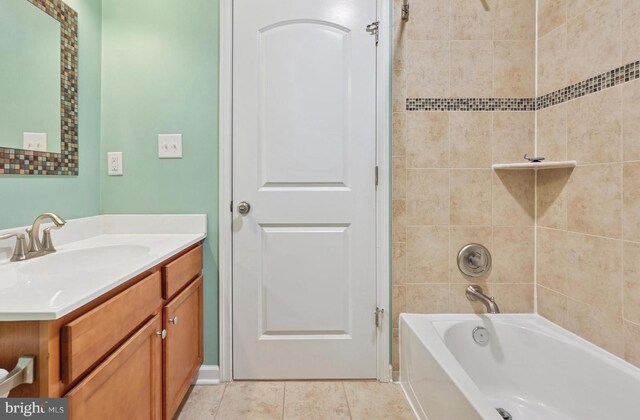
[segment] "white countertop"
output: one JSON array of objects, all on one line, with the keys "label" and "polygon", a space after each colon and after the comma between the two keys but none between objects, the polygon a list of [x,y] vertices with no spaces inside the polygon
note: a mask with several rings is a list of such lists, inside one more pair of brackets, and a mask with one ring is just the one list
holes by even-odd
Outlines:
[{"label": "white countertop", "polygon": [[50,320],[59,318],[67,314],[202,240],[206,237],[206,215],[184,216],[100,216],[70,221],[59,231],[52,232],[56,253],[22,262],[8,262],[8,241],[0,241],[0,321],[39,320]]}]

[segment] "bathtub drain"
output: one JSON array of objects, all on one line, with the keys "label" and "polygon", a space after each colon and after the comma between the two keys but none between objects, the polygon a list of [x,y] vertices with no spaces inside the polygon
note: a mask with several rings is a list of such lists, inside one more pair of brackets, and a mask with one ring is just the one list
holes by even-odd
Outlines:
[{"label": "bathtub drain", "polygon": [[496,409],[501,417],[505,420],[512,420],[512,417],[509,412],[502,408],[498,408]]}]

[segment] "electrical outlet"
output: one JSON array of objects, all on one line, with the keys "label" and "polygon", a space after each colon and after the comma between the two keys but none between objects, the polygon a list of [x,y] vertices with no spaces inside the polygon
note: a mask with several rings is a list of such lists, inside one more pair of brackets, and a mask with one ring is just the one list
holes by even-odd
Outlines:
[{"label": "electrical outlet", "polygon": [[108,176],[123,176],[123,156],[122,152],[108,152]]},{"label": "electrical outlet", "polygon": [[23,135],[23,149],[27,150],[38,151],[44,152],[47,151],[47,133],[34,133],[25,132]]},{"label": "electrical outlet", "polygon": [[182,158],[182,134],[160,134],[158,137],[158,158]]}]

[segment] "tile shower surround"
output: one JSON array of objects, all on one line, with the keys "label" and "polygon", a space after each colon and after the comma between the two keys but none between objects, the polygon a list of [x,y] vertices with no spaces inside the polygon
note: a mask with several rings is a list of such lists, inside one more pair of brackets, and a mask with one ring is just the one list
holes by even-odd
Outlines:
[{"label": "tile shower surround", "polygon": [[[526,0],[488,0],[493,12],[485,15],[473,1],[416,0],[409,23],[402,24],[394,17],[393,108],[393,259],[394,371],[397,367],[398,312],[469,312],[478,309],[464,299],[464,287],[471,282],[457,271],[455,255],[459,247],[473,240],[490,246],[495,264],[491,276],[477,281],[495,295],[504,312],[533,312],[534,295],[528,289],[536,269],[538,313],[640,366],[640,263],[640,176],[640,61],[640,3],[636,0],[538,0],[538,93],[537,97],[521,83],[505,91],[504,84],[495,78],[506,71],[498,67],[517,68],[511,61],[496,61],[498,44],[509,43],[527,48],[528,31],[496,30],[495,16],[528,5]],[[550,159],[578,159],[576,170],[539,171],[537,181],[532,171],[497,173],[490,170],[491,163],[522,160],[522,152],[535,150]],[[464,59],[453,54],[473,50],[456,44],[473,45],[490,57],[493,36],[493,79],[482,63],[474,67],[476,56],[468,55],[470,73],[460,74],[454,63]],[[488,86],[480,89],[460,79],[461,75]],[[533,257],[537,242],[537,262]]]},{"label": "tile shower surround", "polygon": [[640,78],[640,61],[636,61],[606,72],[536,98],[406,98],[406,111],[537,111],[578,98]]}]

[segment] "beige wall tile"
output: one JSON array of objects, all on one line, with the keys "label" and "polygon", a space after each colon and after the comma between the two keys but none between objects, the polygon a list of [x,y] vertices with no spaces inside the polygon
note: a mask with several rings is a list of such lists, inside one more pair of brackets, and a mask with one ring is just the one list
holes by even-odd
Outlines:
[{"label": "beige wall tile", "polygon": [[595,311],[617,318],[622,316],[622,246],[621,241],[573,233],[567,233],[567,268],[568,286],[567,295],[571,298],[588,305]]},{"label": "beige wall tile", "polygon": [[398,372],[398,376],[393,378],[393,381],[399,381],[399,356],[400,351],[399,338],[399,328],[394,328],[392,332],[392,366],[394,373],[394,377],[397,371]]},{"label": "beige wall tile", "polygon": [[406,200],[392,200],[392,242],[406,242]]},{"label": "beige wall tile", "polygon": [[392,73],[392,112],[402,112],[406,111],[406,78],[404,69],[393,68]]},{"label": "beige wall tile", "polygon": [[493,175],[493,226],[533,226],[534,222],[535,190],[534,192],[535,182],[534,171],[495,171]]},{"label": "beige wall tile", "polygon": [[577,160],[578,164],[601,163],[620,162],[622,158],[621,154],[622,150],[622,88],[618,86],[576,99],[567,103],[567,154],[569,158]]},{"label": "beige wall tile", "polygon": [[395,199],[404,199],[406,196],[406,158],[403,156],[399,157],[392,157],[392,197]]},{"label": "beige wall tile", "polygon": [[563,160],[567,159],[567,136],[566,138],[567,125],[566,104],[560,104],[555,106],[543,109],[538,111],[537,120],[537,154],[551,160]]},{"label": "beige wall tile", "polygon": [[486,247],[492,252],[493,248],[493,243],[492,228],[489,226],[450,226],[450,246],[449,257],[450,279],[451,283],[480,282],[486,282],[491,275],[491,273],[478,277],[470,277],[463,274],[459,269],[457,263],[457,257],[460,250],[466,245],[472,243],[476,243],[481,244]]},{"label": "beige wall tile", "polygon": [[491,169],[456,169],[450,171],[450,223],[454,225],[490,225],[492,218],[492,173]]},{"label": "beige wall tile", "polygon": [[538,37],[541,37],[558,27],[566,23],[566,0],[538,0]]},{"label": "beige wall tile", "polygon": [[640,367],[640,326],[627,321],[624,321],[624,341],[625,347],[624,352],[624,356],[627,361],[639,367]]},{"label": "beige wall tile", "polygon": [[622,164],[604,164],[600,165],[579,166],[575,168],[567,185],[567,222],[569,230],[578,232],[615,238],[621,238],[622,234]]},{"label": "beige wall tile", "polygon": [[490,97],[492,94],[492,73],[493,41],[451,41],[451,64],[450,75],[452,83],[450,92],[452,97],[466,98],[469,97]]},{"label": "beige wall tile", "polygon": [[406,74],[407,86],[407,96],[412,98],[419,97],[450,97],[449,80],[449,72],[450,50],[448,41],[408,41],[406,54],[408,54],[407,75]]},{"label": "beige wall tile", "polygon": [[567,86],[567,30],[566,25],[562,25],[540,39],[538,43],[538,97],[563,88]]},{"label": "beige wall tile", "polygon": [[407,46],[407,31],[405,26],[393,26],[392,31],[392,69],[405,69],[407,65],[407,56],[406,52]]},{"label": "beige wall tile", "polygon": [[640,80],[623,84],[623,136],[624,141],[623,150],[623,158],[625,161],[634,160],[640,160]]},{"label": "beige wall tile", "polygon": [[525,153],[532,155],[535,153],[535,112],[494,112],[493,119],[493,163],[500,163],[521,162]]},{"label": "beige wall tile", "polygon": [[290,381],[285,383],[284,414],[282,418],[303,420],[312,419],[351,419],[348,403],[342,382],[333,381],[329,382],[316,381],[310,382]]},{"label": "beige wall tile", "polygon": [[445,226],[412,226],[407,229],[407,274],[406,272],[407,283],[447,283],[449,271],[448,262],[449,236],[449,228]]},{"label": "beige wall tile", "polygon": [[623,270],[624,282],[623,294],[624,308],[624,318],[639,325],[640,323],[640,243],[624,242],[624,266]]},{"label": "beige wall tile", "polygon": [[449,163],[449,114],[445,112],[409,112],[407,115],[407,141],[406,148],[408,168],[425,168],[448,167]]},{"label": "beige wall tile", "polygon": [[493,36],[493,4],[495,0],[488,0],[489,10],[486,10],[481,1],[456,0],[451,0],[451,34],[450,39],[455,40],[491,40]]},{"label": "beige wall tile", "polygon": [[409,21],[404,24],[408,29],[408,38],[412,40],[449,40],[449,1],[445,0],[421,0],[417,2],[412,2],[410,11],[411,17]]},{"label": "beige wall tile", "polygon": [[397,285],[402,284],[406,282],[406,266],[407,262],[406,258],[406,243],[392,243],[392,284]]},{"label": "beige wall tile", "polygon": [[537,284],[562,294],[566,295],[568,291],[567,262],[568,257],[567,250],[567,231],[541,228],[537,228],[537,242],[536,267],[537,265],[536,280]]},{"label": "beige wall tile", "polygon": [[445,169],[407,169],[407,225],[445,225],[449,223],[449,170]]},{"label": "beige wall tile", "polygon": [[623,221],[624,239],[636,241],[640,241],[640,162],[624,162],[623,179],[624,184],[623,213]]},{"label": "beige wall tile", "polygon": [[406,289],[404,285],[401,286],[395,285],[392,288],[392,322],[393,328],[398,328],[398,322],[400,314],[406,312]]},{"label": "beige wall tile", "polygon": [[488,282],[497,283],[534,283],[534,227],[493,227],[493,245],[492,254],[493,258],[492,271]]},{"label": "beige wall tile", "polygon": [[495,0],[494,27],[493,35],[496,40],[531,40],[535,39],[536,10],[536,2],[529,0]]},{"label": "beige wall tile", "polygon": [[636,0],[622,0],[622,64],[634,62],[640,58],[640,32],[638,29],[640,26],[640,2]]},{"label": "beige wall tile", "polygon": [[537,175],[537,226],[561,229],[567,229],[567,185],[573,172],[573,169],[555,169],[549,170],[539,171]]},{"label": "beige wall tile", "polygon": [[535,96],[534,66],[535,50],[535,45],[534,41],[494,41],[494,48],[493,81],[493,97],[522,97],[526,98]]},{"label": "beige wall tile", "polygon": [[585,12],[599,2],[601,0],[567,0],[567,10],[568,18],[572,18],[576,16]]},{"label": "beige wall tile", "polygon": [[492,123],[492,112],[450,112],[450,165],[454,168],[490,168],[492,162],[491,153]]},{"label": "beige wall tile", "polygon": [[566,323],[567,303],[567,297],[557,292],[539,285],[537,287],[538,313],[552,322],[563,327]]},{"label": "beige wall tile", "polygon": [[568,299],[567,304],[567,313],[566,328],[608,351],[622,357],[624,356],[623,333],[623,329],[622,318],[611,317],[599,312],[594,311],[590,306],[572,299]]},{"label": "beige wall tile", "polygon": [[406,312],[411,313],[448,313],[449,283],[445,284],[408,284],[406,294]]},{"label": "beige wall tile", "polygon": [[[484,292],[490,296],[494,296],[497,303],[502,313],[529,313],[533,312],[534,284],[508,284],[498,283],[486,284],[478,282],[483,288]],[[485,313],[486,309],[482,303],[469,301],[465,296],[465,292],[470,283],[463,284],[452,284],[450,288],[450,309],[452,313]]]},{"label": "beige wall tile", "polygon": [[[621,65],[620,39],[621,27],[621,19],[620,0],[600,0],[595,2],[594,6],[576,17],[568,21],[567,38],[567,75],[569,84],[573,84],[612,69]],[[578,0],[572,0],[568,11],[571,17],[572,4],[576,7]],[[595,0],[586,0],[590,2]]]},{"label": "beige wall tile", "polygon": [[406,156],[406,113],[402,112],[403,113],[393,113],[392,118],[392,156]]}]

